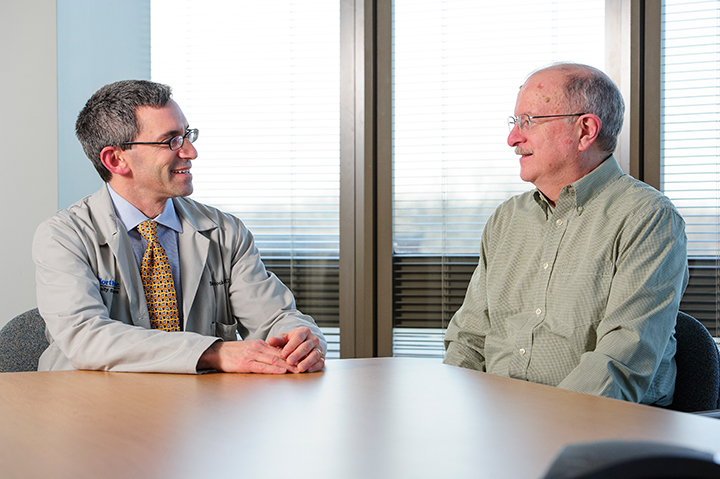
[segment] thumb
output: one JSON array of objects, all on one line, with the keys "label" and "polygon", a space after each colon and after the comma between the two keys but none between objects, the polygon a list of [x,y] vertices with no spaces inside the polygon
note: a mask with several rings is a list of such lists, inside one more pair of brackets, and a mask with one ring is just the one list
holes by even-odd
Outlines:
[{"label": "thumb", "polygon": [[284,335],[274,336],[267,339],[267,343],[271,346],[276,347],[280,347],[287,343],[287,334],[282,334]]}]

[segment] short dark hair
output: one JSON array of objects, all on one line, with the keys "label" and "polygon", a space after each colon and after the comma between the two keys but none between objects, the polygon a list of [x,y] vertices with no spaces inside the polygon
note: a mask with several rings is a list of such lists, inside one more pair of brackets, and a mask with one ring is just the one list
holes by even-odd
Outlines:
[{"label": "short dark hair", "polygon": [[124,80],[106,85],[93,94],[79,114],[76,123],[76,135],[81,143],[85,153],[92,162],[104,182],[110,181],[112,174],[102,163],[100,156],[102,149],[108,146],[117,146],[123,148],[122,144],[126,142],[132,142],[140,132],[140,126],[137,119],[136,112],[138,107],[145,106],[160,108],[166,106],[171,99],[173,89],[166,85],[144,80]]},{"label": "short dark hair", "polygon": [[554,70],[562,72],[565,77],[564,91],[570,107],[573,113],[591,113],[597,115],[602,123],[601,129],[595,142],[601,151],[612,153],[616,149],[618,137],[622,128],[625,108],[624,100],[617,86],[607,75],[598,69],[587,65],[572,63],[557,63],[541,70]]}]

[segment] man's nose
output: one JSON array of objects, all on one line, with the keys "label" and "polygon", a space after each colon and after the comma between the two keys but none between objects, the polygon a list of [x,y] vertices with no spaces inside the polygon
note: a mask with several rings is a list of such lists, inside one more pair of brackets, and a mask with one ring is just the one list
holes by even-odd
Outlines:
[{"label": "man's nose", "polygon": [[520,130],[519,125],[515,124],[509,134],[507,140],[507,144],[512,147],[516,146],[523,141],[524,138]]},{"label": "man's nose", "polygon": [[181,157],[186,158],[195,159],[198,155],[197,151],[194,146],[190,141],[186,140],[178,151]]}]

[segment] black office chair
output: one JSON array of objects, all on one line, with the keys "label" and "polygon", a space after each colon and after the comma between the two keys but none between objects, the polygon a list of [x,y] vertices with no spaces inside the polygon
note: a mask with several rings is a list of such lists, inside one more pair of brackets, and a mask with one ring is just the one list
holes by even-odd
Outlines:
[{"label": "black office chair", "polygon": [[668,408],[676,411],[691,412],[706,411],[720,409],[720,356],[717,345],[708,331],[699,321],[687,314],[679,312],[677,318],[676,333],[677,345],[676,359],[677,367],[677,377],[673,402]]},{"label": "black office chair", "polygon": [[635,441],[600,441],[567,445],[560,452],[542,479],[717,479],[720,475],[720,465],[715,460],[713,453],[657,442]]},{"label": "black office chair", "polygon": [[45,335],[45,323],[36,307],[15,317],[0,330],[0,372],[37,371],[39,357],[49,345]]}]

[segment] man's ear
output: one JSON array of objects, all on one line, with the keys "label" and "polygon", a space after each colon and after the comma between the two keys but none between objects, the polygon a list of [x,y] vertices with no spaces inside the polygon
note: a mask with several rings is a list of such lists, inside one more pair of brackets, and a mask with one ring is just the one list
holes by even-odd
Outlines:
[{"label": "man's ear", "polygon": [[100,158],[104,166],[114,175],[118,175],[122,176],[126,175],[131,171],[125,159],[122,154],[123,150],[115,146],[107,146],[100,152]]},{"label": "man's ear", "polygon": [[587,151],[597,138],[601,128],[602,123],[599,117],[593,114],[585,114],[580,119],[580,132],[579,145],[578,147],[580,151]]}]

